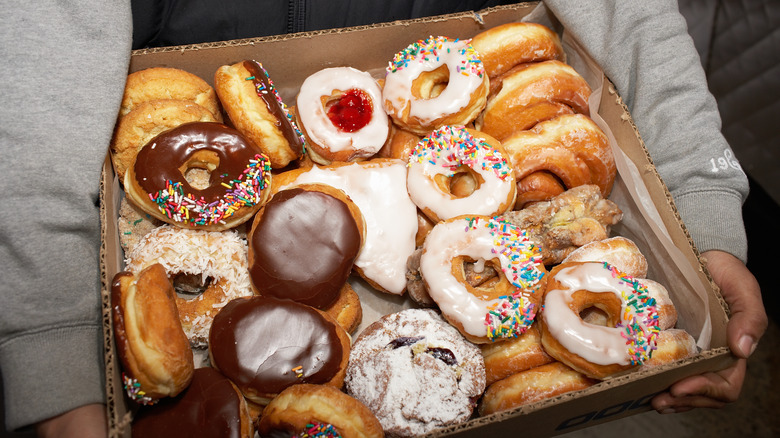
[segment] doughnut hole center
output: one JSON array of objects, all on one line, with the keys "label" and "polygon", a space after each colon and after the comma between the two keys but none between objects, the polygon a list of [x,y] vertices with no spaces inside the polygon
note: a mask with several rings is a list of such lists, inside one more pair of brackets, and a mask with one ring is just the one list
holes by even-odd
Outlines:
[{"label": "doughnut hole center", "polygon": [[620,320],[620,313],[622,306],[621,300],[614,294],[610,292],[604,292],[576,291],[572,296],[572,301],[573,309],[580,317],[585,322],[589,324],[606,327],[616,327]]},{"label": "doughnut hole center", "polygon": [[474,258],[466,256],[460,256],[453,258],[453,264],[452,271],[457,280],[466,286],[470,293],[479,298],[485,300],[492,300],[508,294],[506,292],[515,288],[501,272],[502,272],[499,260],[495,258],[488,260]]},{"label": "doughnut hole center", "polygon": [[436,184],[442,192],[450,194],[454,198],[464,198],[473,194],[484,182],[484,178],[467,166],[460,165],[454,172],[452,176],[447,176],[443,174],[437,174],[434,178]]},{"label": "doughnut hole center", "polygon": [[213,281],[213,278],[199,274],[176,273],[172,275],[171,281],[178,297],[187,300],[192,300],[203,294],[211,285]]},{"label": "doughnut hole center", "polygon": [[412,83],[411,94],[417,99],[433,99],[439,96],[447,86],[449,82],[449,69],[445,64],[433,70],[421,73]]},{"label": "doughnut hole center", "polygon": [[196,152],[184,163],[179,167],[179,171],[190,186],[198,190],[203,190],[211,186],[211,174],[219,166],[219,158],[217,152],[206,150],[201,150]]}]

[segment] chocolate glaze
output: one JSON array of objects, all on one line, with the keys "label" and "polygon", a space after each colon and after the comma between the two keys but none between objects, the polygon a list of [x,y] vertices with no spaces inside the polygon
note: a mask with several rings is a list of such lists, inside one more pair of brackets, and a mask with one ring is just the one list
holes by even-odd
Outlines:
[{"label": "chocolate glaze", "polygon": [[250,273],[252,281],[259,294],[289,299],[322,309],[326,308],[335,302],[350,273],[361,246],[361,237],[357,225],[348,208],[342,201],[325,193],[294,188],[278,192],[263,208],[250,235]]},{"label": "chocolate glaze", "polygon": [[228,379],[212,367],[196,368],[190,386],[176,397],[161,399],[158,404],[140,408],[132,426],[132,437],[139,438],[216,437],[241,438],[241,413],[240,396]]},{"label": "chocolate glaze", "polygon": [[[263,152],[234,129],[220,123],[212,122],[191,122],[179,126],[160,134],[144,146],[137,155],[134,168],[135,176],[141,188],[148,193],[155,193],[166,188],[168,180],[181,183],[185,193],[191,194],[197,199],[203,197],[207,203],[218,201],[225,193],[226,189],[223,183],[230,186],[232,181],[238,179],[246,169],[251,160]],[[191,187],[180,170],[197,151],[209,151],[218,157],[219,162],[216,168],[210,172],[210,186],[201,190]]]},{"label": "chocolate glaze", "polygon": [[297,128],[293,126],[292,122],[288,119],[287,114],[277,99],[276,93],[272,84],[271,84],[267,73],[261,65],[255,61],[245,60],[243,63],[244,68],[250,72],[255,90],[265,90],[265,92],[257,92],[258,97],[263,100],[269,112],[276,120],[275,124],[289,144],[289,146],[299,157],[303,152],[303,144]]},{"label": "chocolate glaze", "polygon": [[210,355],[216,367],[243,390],[255,391],[259,394],[275,394],[295,383],[321,384],[330,381],[340,370],[343,357],[343,349],[336,331],[337,327],[313,308],[293,301],[260,296],[233,299],[215,316],[209,335]]}]

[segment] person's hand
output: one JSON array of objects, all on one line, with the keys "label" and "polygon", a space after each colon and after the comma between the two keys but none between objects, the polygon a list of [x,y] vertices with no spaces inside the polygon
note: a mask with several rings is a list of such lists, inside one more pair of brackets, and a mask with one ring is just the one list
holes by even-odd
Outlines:
[{"label": "person's hand", "polygon": [[42,421],[37,425],[36,430],[38,436],[44,438],[104,438],[108,436],[105,405],[101,404],[90,404],[79,407],[55,417]]},{"label": "person's hand", "polygon": [[698,407],[719,408],[738,399],[744,380],[746,368],[746,359],[754,352],[759,340],[767,328],[768,320],[762,301],[760,288],[754,276],[741,261],[732,255],[721,251],[708,251],[702,254],[708,269],[730,309],[731,314],[727,329],[727,338],[729,347],[738,360],[731,366],[723,370],[690,377],[675,383],[669,390],[653,398],[652,403],[653,408],[660,413],[669,413],[684,412]]}]

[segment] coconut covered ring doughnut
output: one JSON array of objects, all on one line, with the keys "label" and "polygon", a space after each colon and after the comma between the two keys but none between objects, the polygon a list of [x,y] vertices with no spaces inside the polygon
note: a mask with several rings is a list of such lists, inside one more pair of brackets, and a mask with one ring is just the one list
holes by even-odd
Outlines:
[{"label": "coconut covered ring doughnut", "polygon": [[176,303],[181,323],[192,345],[196,347],[205,347],[209,329],[214,316],[222,306],[232,299],[252,294],[247,265],[247,244],[234,231],[212,232],[179,228],[165,225],[155,229],[144,237],[126,257],[127,270],[137,272],[152,264],[160,263],[171,278],[181,274],[201,277],[205,291],[193,297],[177,296]]},{"label": "coconut covered ring doughnut", "polygon": [[301,85],[297,98],[295,112],[302,131],[307,138],[308,154],[317,163],[326,165],[333,161],[352,161],[370,158],[380,150],[388,138],[390,121],[383,107],[382,91],[375,79],[368,73],[349,67],[334,67],[321,70],[306,78]]},{"label": "coconut covered ring doughnut", "polygon": [[407,189],[412,200],[434,223],[465,214],[492,216],[501,214],[512,208],[515,199],[516,187],[513,173],[506,157],[506,153],[499,142],[486,134],[459,126],[448,125],[435,130],[418,143],[410,156],[408,164]]},{"label": "coconut covered ring doughnut", "polygon": [[135,273],[125,271],[118,273],[113,279],[111,293],[113,323],[118,355],[122,363],[124,388],[131,399],[142,404],[154,404],[159,398],[177,396],[190,382],[194,371],[193,356],[187,337],[182,329],[174,299],[175,293],[163,267],[157,263]]},{"label": "coconut covered ring doughnut", "polygon": [[272,398],[291,385],[300,383],[323,384],[340,388],[343,383],[350,351],[350,338],[344,329],[327,314],[312,307],[291,301],[261,296],[253,296],[231,300],[215,317],[209,335],[209,355],[212,364],[237,385],[249,400],[262,405],[268,404]]},{"label": "coconut covered ring doughnut", "polygon": [[211,438],[233,437],[238,438],[254,438],[254,429],[251,415],[246,401],[236,386],[214,368],[204,367],[195,370],[191,384],[178,397],[163,399],[156,406],[142,407],[135,416],[132,425],[132,438],[165,438],[188,437]]},{"label": "coconut covered ring doughnut", "polygon": [[550,60],[564,60],[565,55],[558,35],[549,28],[540,24],[527,22],[515,22],[492,27],[478,34],[470,42],[483,62],[486,72],[491,79],[505,73],[515,66],[520,64]]},{"label": "coconut covered ring doughnut", "polygon": [[432,310],[420,309],[408,309],[403,311],[383,316],[364,330],[354,342],[345,382],[347,393],[364,403],[378,418],[388,436],[408,436],[425,434],[437,428],[469,420],[477,400],[485,388],[483,359],[477,347],[465,340],[458,331]]},{"label": "coconut covered ring doughnut", "polygon": [[154,67],[130,73],[127,78],[123,97],[120,109],[120,117],[125,116],[143,102],[162,99],[169,99],[193,102],[207,109],[213,116],[216,121],[222,121],[222,115],[215,91],[208,83],[196,75],[180,69],[167,67]]},{"label": "coconut covered ring doughnut", "polygon": [[[436,224],[427,237],[420,260],[420,272],[431,299],[437,303],[444,317],[462,332],[466,338],[475,343],[486,343],[497,339],[514,337],[523,333],[531,324],[538,311],[544,283],[542,279],[546,273],[539,248],[525,236],[523,231],[507,222],[484,216],[461,216]],[[474,287],[466,281],[464,267],[465,263],[474,263],[478,266],[491,265],[500,275],[493,280]]]},{"label": "coconut covered ring doughnut", "polygon": [[419,135],[423,136],[437,127],[445,125],[464,125],[473,121],[485,106],[490,82],[481,61],[468,40],[454,40],[440,36],[417,41],[395,55],[387,68],[383,90],[384,105],[387,112],[400,127]]},{"label": "coconut covered ring doughnut", "polygon": [[275,436],[280,435],[293,436],[360,438],[384,438],[382,426],[372,412],[362,403],[334,387],[325,385],[298,384],[289,387],[276,396],[264,409],[258,425],[258,431],[261,436]]},{"label": "coconut covered ring doughnut", "polygon": [[112,162],[118,178],[122,182],[127,169],[132,166],[139,150],[152,139],[163,132],[185,123],[194,122],[218,122],[213,114],[205,108],[192,102],[181,100],[164,99],[147,101],[141,103],[118,121],[110,149]]},{"label": "coconut covered ring doughnut", "polygon": [[[601,262],[569,262],[555,267],[550,272],[544,297],[544,311],[538,320],[542,337],[542,345],[549,355],[591,378],[604,379],[634,368],[650,358],[655,347],[659,331],[658,318],[655,301],[640,282]],[[606,314],[607,321],[604,326],[587,323],[580,317],[582,310],[595,307]]]},{"label": "coconut covered ring doughnut", "polygon": [[269,157],[272,168],[283,168],[303,155],[306,141],[264,67],[257,61],[245,60],[234,64],[221,66],[215,74],[214,81],[217,94],[233,126],[263,151]]},{"label": "coconut covered ring doughnut", "polygon": [[[138,152],[134,164],[126,173],[124,184],[126,194],[132,202],[147,213],[164,222],[175,225],[215,231],[233,228],[248,220],[268,200],[271,175],[268,160],[256,146],[237,131],[219,123],[192,122],[182,125],[162,133],[149,142]],[[195,169],[209,171],[209,185],[204,188],[195,187],[186,179],[187,173]]]},{"label": "coconut covered ring doughnut", "polygon": [[250,275],[254,289],[260,295],[293,300],[322,310],[332,305],[337,299],[352,270],[354,262],[362,246],[365,234],[365,225],[362,214],[356,205],[340,190],[324,184],[303,184],[276,192],[268,203],[255,216],[248,238]]}]

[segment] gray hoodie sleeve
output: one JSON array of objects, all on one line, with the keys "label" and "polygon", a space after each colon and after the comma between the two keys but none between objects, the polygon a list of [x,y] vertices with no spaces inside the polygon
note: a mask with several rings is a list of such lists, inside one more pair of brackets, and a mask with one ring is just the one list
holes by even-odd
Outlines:
[{"label": "gray hoodie sleeve", "polygon": [[104,394],[99,265],[100,230],[98,205],[99,177],[116,118],[128,67],[131,42],[130,2],[77,1],[39,2],[15,0],[5,1],[0,11],[0,200],[0,366],[4,387],[6,427],[12,431],[85,404],[103,402]]},{"label": "gray hoodie sleeve", "polygon": [[599,64],[614,84],[628,107],[661,177],[672,193],[675,204],[698,249],[702,251],[714,249],[726,251],[745,261],[747,256],[747,244],[741,208],[748,191],[747,179],[727,142],[721,133],[721,120],[714,97],[708,92],[706,77],[684,19],[673,0],[647,2],[614,0],[544,0],[547,6]]}]

